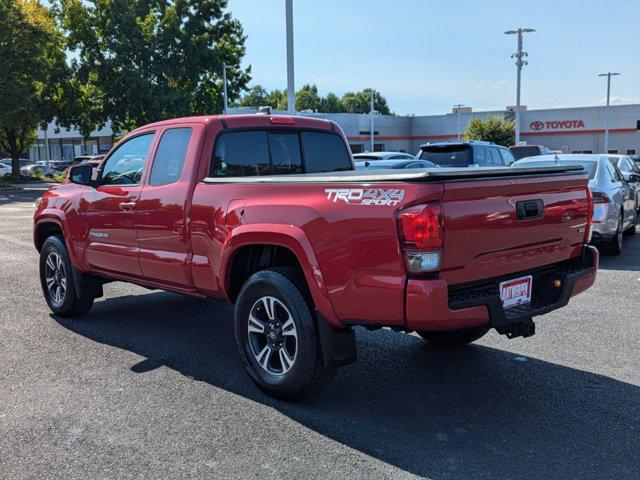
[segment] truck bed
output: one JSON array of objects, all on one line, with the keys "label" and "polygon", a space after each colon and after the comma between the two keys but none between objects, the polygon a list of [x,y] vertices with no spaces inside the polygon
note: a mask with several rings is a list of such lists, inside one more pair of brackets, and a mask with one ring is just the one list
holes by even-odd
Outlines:
[{"label": "truck bed", "polygon": [[275,175],[232,177],[206,177],[203,182],[210,184],[229,183],[275,183],[279,184],[300,183],[348,183],[397,182],[435,182],[513,177],[524,177],[575,174],[585,173],[581,166],[555,166],[548,167],[512,168],[508,167],[500,168],[439,168],[407,170],[382,169],[365,173],[356,170],[325,173],[286,175]]}]

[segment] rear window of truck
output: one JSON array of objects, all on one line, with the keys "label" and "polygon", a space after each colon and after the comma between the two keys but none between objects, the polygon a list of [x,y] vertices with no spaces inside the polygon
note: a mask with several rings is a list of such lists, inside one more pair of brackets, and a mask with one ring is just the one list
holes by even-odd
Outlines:
[{"label": "rear window of truck", "polygon": [[220,134],[217,140],[210,172],[211,177],[232,177],[289,174],[328,172],[353,169],[347,148],[341,137],[335,134],[310,131],[251,130],[227,132]]}]

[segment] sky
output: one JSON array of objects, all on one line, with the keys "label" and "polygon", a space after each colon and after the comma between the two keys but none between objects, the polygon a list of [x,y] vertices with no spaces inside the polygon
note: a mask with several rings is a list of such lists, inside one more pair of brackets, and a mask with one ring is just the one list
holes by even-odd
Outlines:
[{"label": "sky", "polygon": [[[522,104],[531,109],[604,105],[607,80],[596,75],[609,71],[623,73],[612,80],[612,103],[640,103],[640,25],[640,0],[522,0],[448,1],[418,0],[294,0],[295,77],[297,89],[306,83],[315,83],[321,95],[331,91],[338,94],[370,87],[380,91],[396,114],[439,114],[451,111],[452,105],[462,103],[476,110],[501,110],[516,103],[516,67],[510,55],[517,50],[516,35],[504,35],[505,31],[520,27],[535,28],[536,32],[524,35],[524,48],[529,54],[522,78]],[[241,22],[247,35],[244,65],[252,65],[252,85],[260,84],[269,90],[286,86],[285,0],[229,0],[228,11]]]}]

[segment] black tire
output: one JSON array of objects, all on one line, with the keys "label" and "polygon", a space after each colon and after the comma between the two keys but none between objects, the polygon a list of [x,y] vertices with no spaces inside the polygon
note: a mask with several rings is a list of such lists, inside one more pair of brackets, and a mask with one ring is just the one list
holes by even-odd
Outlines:
[{"label": "black tire", "polygon": [[43,292],[46,302],[53,313],[62,317],[78,317],[83,315],[91,309],[94,299],[86,296],[79,298],[76,291],[73,275],[73,268],[64,242],[59,236],[52,236],[47,238],[42,247],[40,254],[40,279]]},{"label": "black tire", "polygon": [[[253,381],[267,394],[285,400],[293,400],[319,391],[332,377],[336,369],[325,367],[321,347],[306,285],[294,269],[284,268],[275,268],[257,272],[246,281],[238,296],[235,307],[234,327],[237,346],[242,362]],[[270,345],[267,332],[281,332],[280,340],[286,342],[283,325],[278,329],[273,330],[267,325],[274,316],[276,323],[289,315],[295,326],[295,351],[291,365],[285,372],[285,362],[280,355],[282,349],[291,353],[291,346],[285,348],[283,342],[278,350],[277,341],[269,353],[271,360],[259,355],[263,349]],[[249,319],[250,313],[264,321],[264,333],[256,332],[249,333]],[[270,316],[264,299],[274,298]],[[264,344],[259,343],[264,336]]]},{"label": "black tire", "polygon": [[606,247],[607,252],[612,255],[618,256],[622,253],[623,245],[623,231],[624,219],[623,212],[620,212],[620,215],[616,232],[613,238],[607,242]]},{"label": "black tire", "polygon": [[458,347],[466,345],[479,339],[488,332],[489,328],[484,326],[469,329],[450,331],[417,331],[418,334],[431,345],[441,347]]},{"label": "black tire", "polygon": [[638,208],[637,204],[635,209],[634,207],[634,216],[632,224],[624,233],[626,234],[624,235],[631,236],[636,235],[636,228],[638,224]]}]

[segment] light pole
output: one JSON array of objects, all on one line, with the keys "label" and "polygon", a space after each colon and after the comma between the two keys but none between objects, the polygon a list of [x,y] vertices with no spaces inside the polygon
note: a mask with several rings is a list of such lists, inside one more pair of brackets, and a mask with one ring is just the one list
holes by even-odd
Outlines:
[{"label": "light pole", "polygon": [[370,151],[374,153],[374,113],[375,115],[374,106],[375,90],[371,89],[370,102]]},{"label": "light pole", "polygon": [[294,69],[294,51],[293,28],[293,0],[286,0],[286,37],[287,59],[287,81],[288,101],[287,106],[289,114],[295,114],[295,92]]},{"label": "light pole", "polygon": [[522,67],[529,63],[522,58],[528,56],[528,53],[522,50],[523,44],[523,33],[535,32],[535,30],[530,28],[518,28],[518,30],[510,30],[505,32],[506,35],[517,34],[518,36],[518,48],[517,52],[511,55],[511,58],[516,58],[517,74],[517,93],[516,104],[515,127],[515,143],[518,144],[520,140],[520,114],[521,92],[521,75]]},{"label": "light pole", "polygon": [[457,140],[460,141],[461,139],[461,135],[460,114],[460,109],[466,106],[463,104],[457,104],[453,106],[457,114]]},{"label": "light pole", "polygon": [[228,102],[227,81],[227,68],[226,64],[223,64],[223,91],[224,107],[223,112],[226,116],[227,113],[228,107]]},{"label": "light pole", "polygon": [[620,73],[607,72],[597,75],[600,77],[607,77],[607,91],[605,112],[604,143],[604,154],[608,154],[609,126],[609,115],[610,97],[611,77],[621,75]]}]

